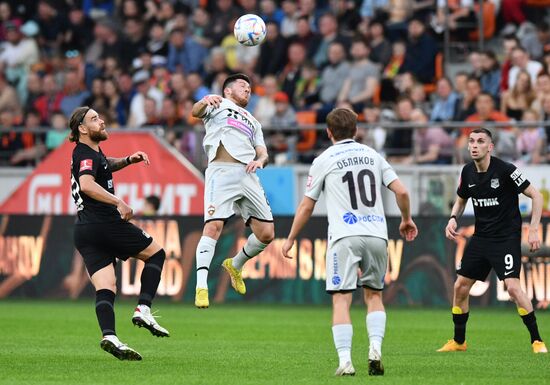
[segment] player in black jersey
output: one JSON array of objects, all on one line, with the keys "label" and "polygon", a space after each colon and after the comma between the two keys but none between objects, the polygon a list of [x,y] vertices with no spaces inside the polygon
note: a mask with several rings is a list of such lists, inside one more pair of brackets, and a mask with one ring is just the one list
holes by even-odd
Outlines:
[{"label": "player in black jersey", "polygon": [[141,277],[141,290],[138,303],[132,319],[134,325],[147,328],[154,336],[169,337],[168,331],[157,323],[150,310],[152,300],[158,287],[165,258],[165,251],[146,233],[129,222],[133,215],[132,209],[122,200],[115,195],[112,173],[132,164],[142,162],[150,164],[146,153],[139,151],[125,158],[111,158],[104,155],[98,143],[109,138],[104,123],[95,110],[89,107],[79,107],[73,113],[70,119],[70,140],[76,143],[72,156],[71,173],[72,196],[77,207],[77,216],[74,235],[75,246],[83,257],[88,273],[96,291],[96,313],[103,336],[100,347],[122,360],[141,360],[140,354],[121,342],[116,336],[115,327],[114,301],[116,292],[115,257],[123,260],[134,257],[145,262]]},{"label": "player in black jersey", "polygon": [[532,199],[532,213],[528,236],[528,241],[532,252],[541,248],[538,232],[542,209],[542,195],[522,174],[514,165],[491,156],[494,147],[491,132],[483,127],[475,130],[469,136],[469,151],[473,161],[463,167],[457,193],[457,199],[452,209],[451,216],[445,230],[447,238],[456,240],[457,219],[464,211],[468,198],[472,199],[475,217],[475,232],[464,251],[461,263],[457,271],[458,276],[454,286],[454,295],[452,311],[454,326],[454,338],[449,340],[438,352],[466,351],[465,331],[469,313],[469,292],[476,280],[484,281],[493,268],[499,279],[503,281],[512,300],[516,303],[518,312],[530,334],[532,347],[534,353],[547,353],[547,349],[540,336],[532,304],[525,292],[521,289],[519,277],[521,266],[521,233],[522,221],[519,209],[518,194],[522,193]]}]

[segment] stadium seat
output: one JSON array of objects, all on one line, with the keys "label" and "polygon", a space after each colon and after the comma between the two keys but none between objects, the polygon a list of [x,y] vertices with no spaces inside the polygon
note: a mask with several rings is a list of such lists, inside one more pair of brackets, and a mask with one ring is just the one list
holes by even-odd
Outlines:
[{"label": "stadium seat", "polygon": [[[496,17],[495,13],[496,11],[494,3],[487,0],[483,2],[483,35],[484,39],[488,39],[492,38],[495,32],[496,26]],[[469,39],[472,41],[477,41],[479,38],[479,30],[475,30],[469,33]],[[480,10],[479,3],[476,3],[474,7],[476,12],[479,16]]]},{"label": "stadium seat", "polygon": [[[312,150],[316,144],[317,136],[317,131],[314,129],[304,129],[300,131],[300,138],[296,146],[296,150],[301,153]],[[312,125],[316,124],[317,115],[317,111],[297,111],[296,114],[296,119],[299,126],[305,126]]]}]

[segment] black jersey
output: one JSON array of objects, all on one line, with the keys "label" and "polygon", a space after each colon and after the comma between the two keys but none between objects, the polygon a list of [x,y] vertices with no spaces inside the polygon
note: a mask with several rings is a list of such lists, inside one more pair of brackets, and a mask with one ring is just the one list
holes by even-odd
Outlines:
[{"label": "black jersey", "polygon": [[463,199],[472,198],[475,216],[475,235],[480,237],[497,238],[520,237],[522,221],[520,216],[518,194],[523,192],[528,187],[530,183],[514,165],[503,161],[495,157],[491,157],[487,172],[478,172],[473,161],[463,167],[457,193]]},{"label": "black jersey", "polygon": [[77,224],[112,222],[120,220],[120,214],[115,206],[95,200],[83,193],[80,188],[79,176],[87,174],[91,175],[95,178],[95,182],[108,192],[114,194],[114,188],[111,170],[108,165],[107,159],[100,149],[98,153],[86,144],[78,143],[73,150],[71,168],[71,186],[73,198],[77,207]]}]

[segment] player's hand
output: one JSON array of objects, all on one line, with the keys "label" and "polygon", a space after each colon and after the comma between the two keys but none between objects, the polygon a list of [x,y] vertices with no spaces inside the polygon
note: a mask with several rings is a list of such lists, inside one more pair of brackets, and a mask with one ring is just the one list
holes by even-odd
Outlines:
[{"label": "player's hand", "polygon": [[528,242],[530,246],[530,252],[534,252],[540,249],[540,241],[538,231],[538,229],[530,229],[528,235]]},{"label": "player's hand", "polygon": [[246,165],[246,171],[247,173],[251,173],[256,172],[257,169],[262,169],[263,167],[263,163],[257,160],[254,160],[252,161]]},{"label": "player's hand", "polygon": [[292,248],[294,243],[294,240],[288,239],[286,239],[281,249],[282,253],[285,258],[291,259],[293,258],[290,254],[289,256],[289,252]]},{"label": "player's hand", "polygon": [[445,229],[445,234],[447,238],[451,240],[456,241],[457,236],[460,235],[456,232],[457,224],[456,219],[452,218],[450,219],[449,219],[448,223]]},{"label": "player's hand", "polygon": [[129,159],[131,164],[138,163],[143,161],[146,165],[149,165],[150,163],[148,156],[145,152],[139,151],[129,156]]},{"label": "player's hand", "polygon": [[407,241],[413,241],[416,237],[418,234],[418,230],[415,224],[412,219],[407,219],[409,220],[402,220],[400,225],[399,227],[399,231],[402,237]]},{"label": "player's hand", "polygon": [[219,107],[222,101],[223,100],[221,96],[217,95],[206,95],[201,99],[201,103],[202,103],[208,106],[212,106],[215,109]]},{"label": "player's hand", "polygon": [[116,207],[119,212],[122,219],[126,221],[129,221],[133,216],[133,212],[132,208],[127,205],[123,200],[120,200]]}]

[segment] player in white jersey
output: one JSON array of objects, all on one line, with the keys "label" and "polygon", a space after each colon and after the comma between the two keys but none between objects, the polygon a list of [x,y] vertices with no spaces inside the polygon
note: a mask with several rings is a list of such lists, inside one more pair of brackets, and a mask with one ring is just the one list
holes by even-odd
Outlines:
[{"label": "player in white jersey", "polygon": [[245,108],[249,101],[251,90],[249,78],[244,73],[228,76],[222,87],[224,97],[216,95],[208,95],[193,105],[192,116],[203,119],[206,131],[203,146],[208,158],[208,165],[205,175],[204,218],[205,222],[202,236],[196,250],[197,283],[196,288],[195,305],[199,308],[208,308],[209,304],[207,280],[210,264],[214,255],[215,247],[226,221],[235,214],[234,206],[238,207],[244,220],[251,228],[252,232],[243,248],[235,257],[224,260],[222,265],[230,275],[233,288],[240,294],[245,294],[246,288],[241,274],[243,265],[250,259],[259,254],[274,238],[273,217],[263,189],[255,172],[267,163],[268,155],[260,124]]},{"label": "player in white jersey", "polygon": [[[332,295],[333,309],[333,338],[339,358],[339,365],[334,375],[355,375],[351,357],[351,345],[353,332],[349,310],[352,300],[352,294],[358,285],[364,287],[364,300],[367,307],[366,321],[370,344],[369,353],[369,375],[383,375],[384,369],[381,360],[381,346],[385,331],[386,314],[382,300],[382,293],[387,265],[387,227],[381,194],[382,184],[395,194],[402,217],[399,232],[408,241],[414,240],[418,232],[410,214],[410,204],[408,192],[386,160],[370,147],[355,142],[357,115],[351,110],[339,108],[332,111],[327,117],[327,133],[333,144],[314,160],[309,173],[305,195],[297,210],[289,235],[282,247],[284,257],[292,258],[289,254],[299,232],[306,224],[322,191],[325,193],[329,225],[326,261],[326,291]],[[361,276],[356,272],[361,268]]]}]

